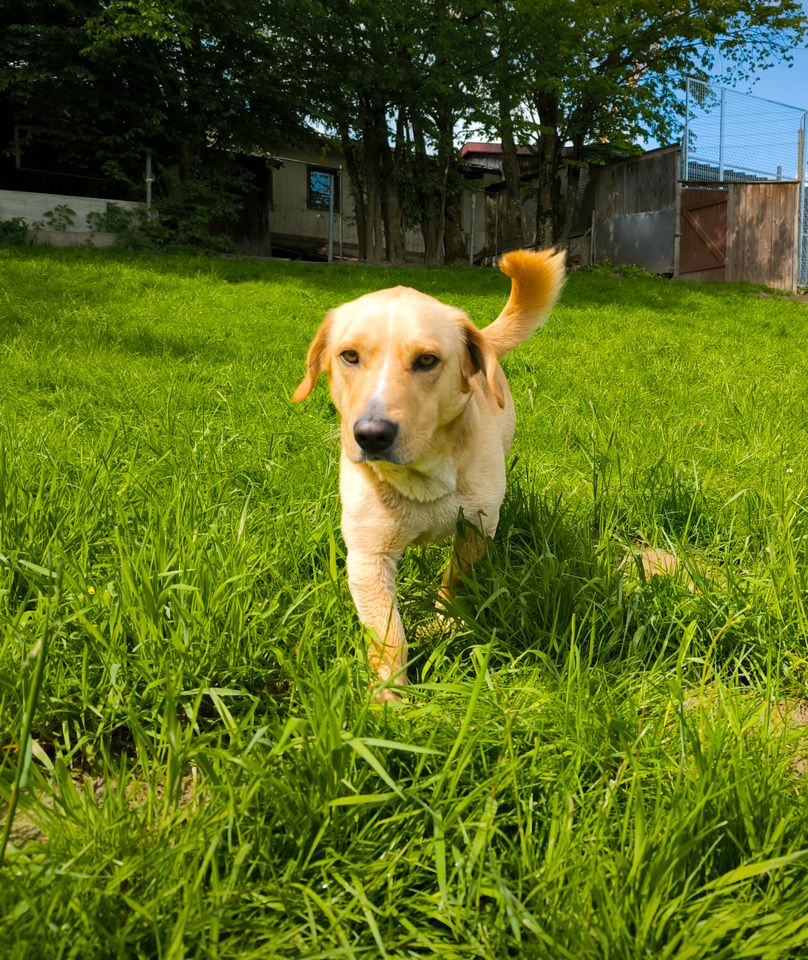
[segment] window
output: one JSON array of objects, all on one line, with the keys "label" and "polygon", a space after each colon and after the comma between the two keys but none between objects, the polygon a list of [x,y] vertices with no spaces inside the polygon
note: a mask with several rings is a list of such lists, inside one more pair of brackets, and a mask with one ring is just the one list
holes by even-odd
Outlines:
[{"label": "window", "polygon": [[335,169],[320,167],[307,166],[307,181],[308,185],[307,196],[307,204],[310,209],[328,210],[332,178],[333,176],[334,200],[334,210],[338,212],[340,203],[339,188],[339,171]]}]

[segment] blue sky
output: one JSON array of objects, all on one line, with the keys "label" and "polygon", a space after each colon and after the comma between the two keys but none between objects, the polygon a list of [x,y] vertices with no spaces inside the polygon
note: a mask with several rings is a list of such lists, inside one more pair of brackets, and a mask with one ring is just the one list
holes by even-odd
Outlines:
[{"label": "blue sky", "polygon": [[[794,50],[794,59],[791,65],[783,64],[761,72],[750,82],[736,84],[734,88],[743,93],[747,93],[808,110],[808,49]],[[808,16],[808,2],[804,6]]]},{"label": "blue sky", "polygon": [[[808,48],[793,50],[793,59],[791,64],[784,63],[759,72],[748,81],[736,82],[732,88],[743,94],[749,94],[808,111]],[[658,141],[651,138],[643,145],[650,149],[660,145]],[[722,58],[717,56],[715,74],[721,74]],[[802,5],[808,17],[808,0]]]},{"label": "blue sky", "polygon": [[795,51],[794,61],[790,68],[785,64],[761,73],[756,81],[749,84],[740,84],[735,87],[740,91],[808,110],[808,50]]}]

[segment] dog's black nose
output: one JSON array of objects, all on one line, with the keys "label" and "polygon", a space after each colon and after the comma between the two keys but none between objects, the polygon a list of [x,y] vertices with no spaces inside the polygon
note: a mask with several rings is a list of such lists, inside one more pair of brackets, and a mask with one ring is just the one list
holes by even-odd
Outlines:
[{"label": "dog's black nose", "polygon": [[354,436],[361,449],[372,454],[380,454],[388,451],[395,441],[398,431],[398,424],[389,420],[372,418],[361,418],[354,425]]}]

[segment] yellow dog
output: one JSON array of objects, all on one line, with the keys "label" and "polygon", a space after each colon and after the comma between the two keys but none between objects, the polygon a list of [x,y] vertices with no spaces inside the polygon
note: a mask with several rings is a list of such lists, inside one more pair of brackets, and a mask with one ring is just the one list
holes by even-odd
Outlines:
[{"label": "yellow dog", "polygon": [[[400,286],[367,294],[328,313],[307,351],[307,374],[291,398],[298,403],[310,394],[320,373],[327,372],[331,395],[341,419],[340,489],[349,586],[361,623],[371,631],[370,662],[378,677],[377,700],[396,699],[395,687],[406,685],[406,641],[395,601],[396,565],[407,545],[434,542],[455,533],[455,559],[443,576],[443,592],[448,595],[461,569],[465,571],[484,553],[484,537],[494,535],[505,490],[505,458],[514,437],[515,413],[511,393],[498,361],[540,327],[558,296],[565,276],[564,253],[520,251],[504,255],[499,268],[513,280],[509,300],[497,320],[479,331],[462,311],[413,289]],[[460,514],[470,523],[457,527]]]}]

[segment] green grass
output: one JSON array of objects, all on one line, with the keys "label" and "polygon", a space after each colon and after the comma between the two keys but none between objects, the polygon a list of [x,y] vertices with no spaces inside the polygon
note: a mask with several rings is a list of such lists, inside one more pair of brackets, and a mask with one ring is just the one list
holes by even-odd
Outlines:
[{"label": "green grass", "polygon": [[[0,802],[8,803],[20,775],[19,804],[0,873],[0,956],[7,958],[596,958],[799,958],[808,952],[808,820],[804,707],[808,677],[808,307],[740,287],[695,285],[605,271],[573,275],[547,327],[506,361],[520,419],[500,532],[458,602],[464,626],[434,641],[415,639],[434,603],[445,547],[409,551],[400,571],[400,605],[413,648],[408,702],[384,711],[370,705],[363,641],[345,584],[337,491],[338,432],[324,385],[300,408],[290,404],[311,334],[328,307],[374,288],[405,282],[461,306],[481,325],[496,317],[508,290],[504,277],[482,270],[373,270],[72,251],[0,251]],[[639,542],[675,551],[689,574],[643,580],[630,557]]]}]

